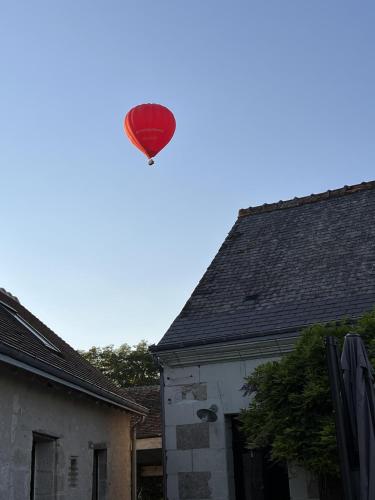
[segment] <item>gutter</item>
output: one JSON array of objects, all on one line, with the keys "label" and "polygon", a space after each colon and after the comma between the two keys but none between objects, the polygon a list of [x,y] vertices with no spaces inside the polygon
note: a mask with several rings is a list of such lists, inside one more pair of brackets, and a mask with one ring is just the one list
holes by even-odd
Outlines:
[{"label": "gutter", "polygon": [[[212,344],[230,343],[242,340],[247,340],[263,338],[276,337],[286,334],[297,337],[302,329],[312,326],[314,323],[308,323],[300,325],[286,328],[281,328],[271,331],[262,332],[260,331],[249,334],[238,334],[221,336],[203,337],[196,337],[192,340],[176,342],[168,342],[150,345],[149,349],[152,354],[164,351],[172,351],[182,349],[188,347],[199,347]],[[331,321],[322,321],[321,324],[330,323],[336,321],[340,321],[340,317]],[[348,320],[354,323],[357,317],[354,316]]]},{"label": "gutter", "polygon": [[144,415],[139,417],[131,427],[132,452],[131,457],[131,500],[137,500],[137,426],[145,421],[147,415]]},{"label": "gutter", "polygon": [[[148,409],[136,403],[134,403],[112,393],[99,388],[79,378],[79,385],[76,378],[65,371],[46,364],[37,358],[31,357],[26,355],[21,352],[8,347],[4,343],[0,343],[0,361],[23,370],[54,382],[87,395],[101,401],[106,403],[142,416],[149,413]],[[45,370],[48,366],[48,371]],[[63,373],[64,377],[61,376]]]},{"label": "gutter", "polygon": [[256,332],[252,334],[239,334],[222,336],[204,337],[196,338],[192,340],[179,342],[167,342],[162,344],[152,345],[148,349],[153,353],[155,353],[163,351],[176,350],[187,347],[197,347],[212,344],[227,343],[231,343],[235,341],[255,339],[276,336],[283,334],[293,334],[297,336],[301,329],[302,329],[310,325],[301,325],[303,326],[275,330],[271,332]]}]

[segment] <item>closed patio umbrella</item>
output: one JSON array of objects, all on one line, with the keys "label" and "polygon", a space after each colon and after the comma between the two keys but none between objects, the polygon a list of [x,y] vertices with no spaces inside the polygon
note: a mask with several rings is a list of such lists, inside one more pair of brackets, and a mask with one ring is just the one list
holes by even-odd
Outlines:
[{"label": "closed patio umbrella", "polygon": [[341,359],[342,369],[349,416],[354,443],[353,451],[357,452],[359,470],[357,490],[359,500],[375,500],[375,394],[373,385],[374,381],[374,374],[362,338],[357,334],[348,334],[345,338]]}]

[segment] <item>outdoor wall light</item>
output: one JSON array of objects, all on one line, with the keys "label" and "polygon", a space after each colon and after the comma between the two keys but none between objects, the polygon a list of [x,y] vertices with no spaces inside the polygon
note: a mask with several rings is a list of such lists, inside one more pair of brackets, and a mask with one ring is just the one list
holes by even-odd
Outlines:
[{"label": "outdoor wall light", "polygon": [[215,405],[211,405],[210,408],[206,409],[201,409],[197,411],[197,415],[199,419],[203,422],[215,422],[217,419],[217,415],[218,407]]}]

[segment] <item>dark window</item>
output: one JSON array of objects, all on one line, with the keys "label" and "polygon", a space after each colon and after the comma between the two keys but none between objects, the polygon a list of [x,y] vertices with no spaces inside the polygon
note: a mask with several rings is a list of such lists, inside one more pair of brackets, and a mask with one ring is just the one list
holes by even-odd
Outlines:
[{"label": "dark window", "polygon": [[30,500],[42,500],[46,499],[51,500],[55,498],[56,463],[56,439],[50,436],[44,435],[37,433],[33,433],[32,455],[31,462],[31,473],[30,496]]},{"label": "dark window", "polygon": [[92,496],[92,500],[106,500],[107,484],[107,449],[94,449],[93,464],[93,481]]}]

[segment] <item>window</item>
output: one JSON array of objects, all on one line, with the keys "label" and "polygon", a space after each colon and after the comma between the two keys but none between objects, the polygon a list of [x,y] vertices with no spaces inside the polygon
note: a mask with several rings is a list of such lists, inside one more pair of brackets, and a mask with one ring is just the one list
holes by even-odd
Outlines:
[{"label": "window", "polygon": [[107,480],[107,451],[104,447],[99,449],[94,449],[93,464],[93,481],[92,496],[92,500],[106,500]]},{"label": "window", "polygon": [[6,311],[21,324],[47,347],[57,353],[61,354],[61,351],[55,346],[43,335],[25,320],[19,315],[15,309],[4,302],[0,301],[0,304],[5,311]]},{"label": "window", "polygon": [[30,500],[51,500],[55,498],[56,464],[56,440],[55,438],[37,433],[33,433],[33,438],[31,464]]}]

